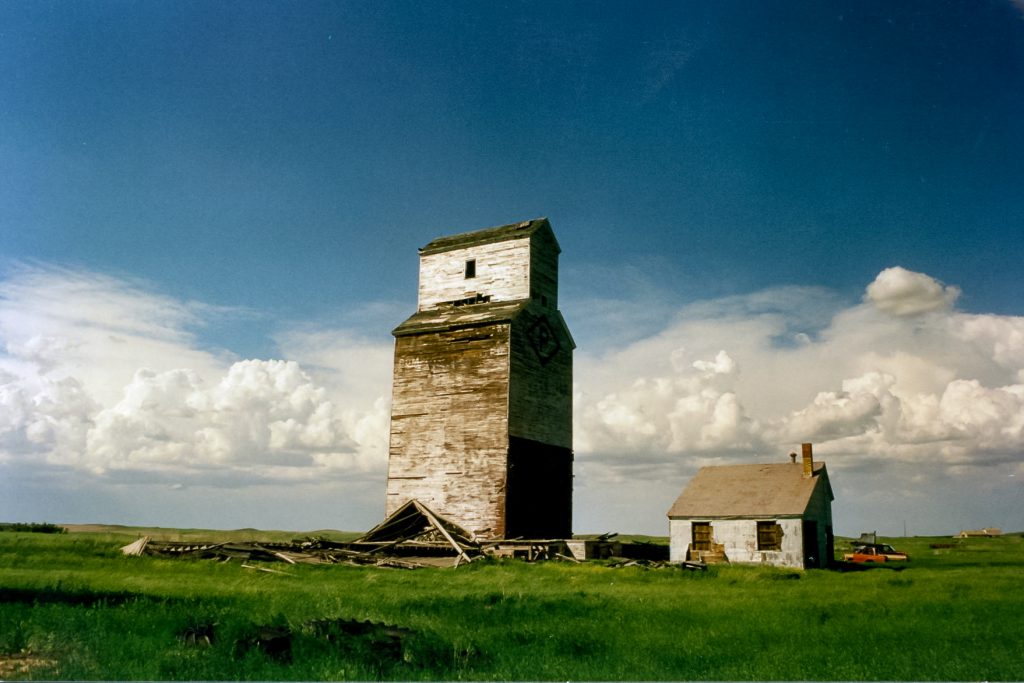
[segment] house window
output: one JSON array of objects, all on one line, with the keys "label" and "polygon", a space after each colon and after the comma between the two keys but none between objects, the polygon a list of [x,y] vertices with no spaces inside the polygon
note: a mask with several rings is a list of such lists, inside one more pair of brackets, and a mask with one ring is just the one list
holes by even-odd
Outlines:
[{"label": "house window", "polygon": [[699,551],[710,551],[712,538],[711,533],[711,526],[709,522],[693,522],[691,527],[692,531],[692,549]]},{"label": "house window", "polygon": [[757,521],[757,535],[758,551],[781,551],[782,530],[780,525],[773,521]]},{"label": "house window", "polygon": [[476,277],[476,259],[470,259],[465,262],[465,279],[470,279]]}]

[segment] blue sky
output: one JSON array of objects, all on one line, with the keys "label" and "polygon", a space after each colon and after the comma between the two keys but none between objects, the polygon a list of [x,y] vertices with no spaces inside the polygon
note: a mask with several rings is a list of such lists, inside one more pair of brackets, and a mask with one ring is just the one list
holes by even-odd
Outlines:
[{"label": "blue sky", "polygon": [[456,3],[7,2],[0,5],[0,466],[0,518],[211,526],[368,527],[382,514],[392,328],[416,306],[416,248],[441,235],[547,215],[563,248],[561,306],[577,341],[577,530],[665,531],[664,512],[699,464],[780,460],[801,441],[814,441],[835,479],[837,529],[942,533],[969,526],[1024,528],[1024,322],[1018,273],[1024,258],[1024,6],[1012,1],[849,2]]}]

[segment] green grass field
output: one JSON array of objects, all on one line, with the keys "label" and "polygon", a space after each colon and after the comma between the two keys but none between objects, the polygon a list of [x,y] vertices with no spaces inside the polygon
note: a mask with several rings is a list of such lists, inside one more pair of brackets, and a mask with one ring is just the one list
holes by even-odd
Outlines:
[{"label": "green grass field", "polygon": [[[265,573],[214,561],[122,557],[117,548],[135,538],[135,533],[73,533],[61,535],[0,532],[0,679],[133,679],[364,680],[368,679],[567,680],[1024,680],[1024,542],[1019,534],[992,539],[895,539],[893,543],[911,553],[910,567],[847,573],[718,566],[704,573],[673,569],[613,568],[599,564],[481,562],[457,569],[394,570],[372,567],[272,565],[288,574]],[[289,647],[277,650],[267,628],[259,645],[260,627],[275,627]],[[387,624],[350,634],[352,620]],[[247,539],[282,540],[278,535],[245,530]]]}]

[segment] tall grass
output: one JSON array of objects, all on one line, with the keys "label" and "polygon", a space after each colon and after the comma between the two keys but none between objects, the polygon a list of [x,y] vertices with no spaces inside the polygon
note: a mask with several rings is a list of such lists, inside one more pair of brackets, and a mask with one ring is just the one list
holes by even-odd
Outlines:
[{"label": "tall grass", "polygon": [[[0,658],[29,653],[43,663],[19,676],[70,679],[206,679],[355,680],[364,679],[581,680],[1024,680],[1019,648],[1024,639],[1024,550],[1020,536],[963,541],[950,548],[932,549],[927,538],[903,542],[914,558],[907,569],[845,573],[720,566],[699,574],[673,569],[611,568],[605,565],[484,561],[454,570],[392,570],[367,567],[273,565],[288,575],[249,571],[236,563],[120,557],[116,549],[131,537],[73,533],[61,536],[11,533],[0,536]],[[371,639],[327,639],[313,623],[327,619],[368,620],[404,628],[400,651],[390,651]],[[249,645],[262,624],[285,628],[292,633],[290,661]],[[196,626],[210,626],[215,637],[209,646],[179,637]]]}]

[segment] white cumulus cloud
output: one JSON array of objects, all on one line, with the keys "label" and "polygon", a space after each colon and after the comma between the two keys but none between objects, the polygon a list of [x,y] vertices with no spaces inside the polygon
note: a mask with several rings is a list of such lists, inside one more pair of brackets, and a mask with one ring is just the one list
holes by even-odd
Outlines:
[{"label": "white cumulus cloud", "polygon": [[[921,273],[889,267],[867,286],[864,304],[833,308],[830,317],[808,318],[806,308],[819,310],[823,301],[814,290],[789,288],[703,302],[683,308],[662,331],[598,357],[580,353],[576,410],[577,450],[625,466],[639,458],[693,466],[713,453],[735,460],[782,456],[796,443],[812,441],[821,453],[839,456],[839,466],[881,458],[976,466],[1002,462],[1024,450],[1022,388],[1024,372],[1024,317],[964,314],[951,307],[960,291]],[[912,314],[931,313],[927,320]]]},{"label": "white cumulus cloud", "polygon": [[[575,358],[574,423],[578,499],[583,519],[601,520],[599,507],[638,521],[639,528],[651,529],[695,467],[715,463],[781,461],[799,442],[810,441],[834,473],[841,504],[865,518],[914,498],[921,489],[947,487],[946,497],[960,496],[952,482],[965,482],[1006,502],[1024,473],[1024,317],[962,312],[954,307],[959,290],[922,273],[890,267],[868,284],[862,302],[846,302],[822,288],[786,287],[691,303],[627,333],[615,328],[629,302],[592,306]],[[345,489],[364,520],[376,516],[363,509],[380,502],[387,451],[392,342],[384,325],[370,332],[307,324],[274,332],[282,360],[239,360],[227,351],[203,349],[197,340],[211,316],[225,311],[152,293],[145,284],[92,273],[37,265],[13,269],[0,282],[0,465],[7,473],[54,469],[101,483],[146,482],[209,508],[196,491],[215,485],[226,494],[254,485],[281,485],[332,500],[326,491]]]},{"label": "white cumulus cloud", "polygon": [[311,468],[317,477],[348,468],[366,469],[374,464],[374,458],[359,457],[356,442],[350,437],[344,421],[327,396],[295,362],[250,360],[234,363],[217,385],[206,387],[194,372],[175,370],[159,373],[141,369],[125,390],[123,400],[96,415],[86,443],[86,456],[91,466],[102,472],[109,469],[171,470],[176,475],[219,468],[236,468],[270,479],[276,476],[303,476],[285,472],[288,468]]},{"label": "white cumulus cloud", "polygon": [[[737,370],[735,363],[726,351],[718,351],[713,360],[697,359],[691,363],[690,368],[668,369],[667,374],[637,379],[627,386],[600,396],[577,392],[576,431],[577,449],[581,451],[656,454],[667,454],[724,449],[749,448],[755,438],[756,424],[750,420],[732,388]],[[679,349],[668,354],[669,365],[677,364],[686,351]]]},{"label": "white cumulus cloud", "polygon": [[[149,292],[144,284],[83,271],[38,265],[13,268],[0,283],[0,412],[0,462],[22,466],[43,465],[88,473],[97,477],[130,476],[136,479],[211,481],[227,486],[248,482],[292,482],[338,478],[382,468],[386,449],[386,386],[354,396],[315,379],[294,360],[235,360],[227,353],[199,349],[194,330],[204,327],[206,316],[226,311]],[[344,338],[332,348],[336,357],[345,357]],[[363,350],[355,345],[352,356],[359,357]]]},{"label": "white cumulus cloud", "polygon": [[913,315],[951,306],[959,296],[960,290],[953,286],[946,286],[926,274],[915,272],[897,266],[883,270],[867,288],[865,298],[881,310],[896,315]]},{"label": "white cumulus cloud", "polygon": [[[1024,470],[1024,317],[960,312],[954,306],[960,290],[921,273],[895,268],[882,271],[867,289],[862,303],[845,303],[825,290],[789,286],[689,304],[667,317],[662,328],[625,344],[582,344],[576,356],[575,431],[578,495],[595,519],[613,528],[659,519],[696,468],[710,464],[782,461],[801,442],[814,442],[815,456],[828,462],[837,496],[836,520],[847,533],[876,528],[895,530],[890,521],[911,518],[917,529],[941,534],[953,526],[987,525],[1020,526],[1019,482]],[[933,505],[920,494],[937,490],[946,507]],[[590,329],[601,330],[602,320],[590,320]]]}]

